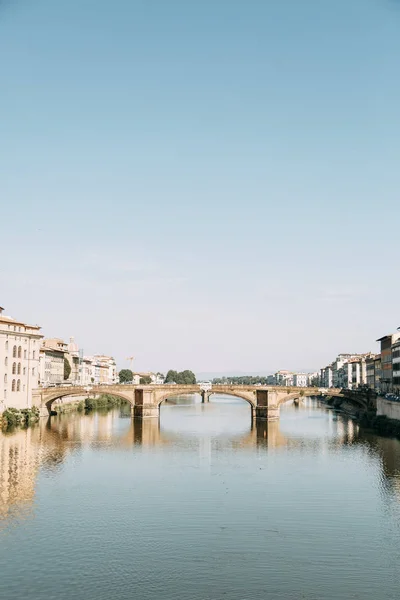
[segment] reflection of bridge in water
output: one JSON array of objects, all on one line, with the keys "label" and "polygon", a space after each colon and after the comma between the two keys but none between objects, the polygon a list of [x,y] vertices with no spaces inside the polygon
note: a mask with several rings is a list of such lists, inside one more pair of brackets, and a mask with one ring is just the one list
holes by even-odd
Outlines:
[{"label": "reflection of bridge in water", "polygon": [[[96,412],[86,415],[75,413],[41,420],[37,426],[7,434],[0,434],[0,523],[8,514],[29,515],[34,501],[36,480],[39,470],[56,470],[70,456],[88,447],[95,451],[108,448],[112,451],[138,451],[151,452],[160,448],[172,446],[183,436],[188,435],[184,430],[169,429],[156,419],[130,419],[130,409],[126,413],[114,410],[107,412]],[[222,446],[236,450],[264,452],[285,449],[294,449],[298,452],[312,451],[318,453],[345,445],[359,445],[379,460],[381,475],[387,489],[400,498],[399,476],[400,472],[400,445],[398,441],[380,437],[361,431],[353,421],[330,413],[329,428],[329,437],[303,437],[300,432],[288,432],[288,421],[283,422],[249,421],[248,427],[239,433],[211,437],[206,433],[196,439],[200,456],[210,455]],[[299,411],[307,410],[307,406],[300,407]]]}]

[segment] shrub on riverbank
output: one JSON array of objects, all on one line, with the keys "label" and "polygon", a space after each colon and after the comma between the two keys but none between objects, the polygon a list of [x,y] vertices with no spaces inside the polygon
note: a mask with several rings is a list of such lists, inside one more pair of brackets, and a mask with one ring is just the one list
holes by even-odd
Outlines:
[{"label": "shrub on riverbank", "polygon": [[108,394],[103,394],[97,398],[86,398],[84,402],[84,407],[86,411],[90,411],[97,408],[110,408],[118,406],[122,403],[121,399],[115,396]]},{"label": "shrub on riverbank", "polygon": [[10,407],[11,408],[6,409],[1,416],[2,422],[2,428],[9,429],[18,426],[27,426],[34,422],[39,420],[40,411],[37,407],[33,407],[30,409],[18,409]]}]

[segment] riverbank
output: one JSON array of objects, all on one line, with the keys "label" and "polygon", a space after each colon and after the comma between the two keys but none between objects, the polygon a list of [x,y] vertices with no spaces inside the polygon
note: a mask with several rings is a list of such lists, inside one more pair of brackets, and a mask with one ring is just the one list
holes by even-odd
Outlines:
[{"label": "riverbank", "polygon": [[2,429],[8,429],[19,426],[24,427],[28,426],[39,421],[40,415],[40,410],[36,407],[28,408],[19,410],[15,408],[10,407],[5,410],[0,417],[0,425]]},{"label": "riverbank", "polygon": [[[62,402],[53,405],[52,415],[65,414],[71,412],[87,412],[100,408],[108,409],[120,406],[124,402],[121,398],[107,394],[103,394],[94,398],[87,397],[86,399],[68,403]],[[11,407],[5,410],[0,417],[0,428],[6,430],[18,427],[26,427],[39,421],[40,417],[40,411],[36,406],[29,409],[18,409]]]},{"label": "riverbank", "polygon": [[343,398],[330,397],[325,400],[327,405],[348,415],[356,420],[361,427],[372,430],[378,434],[387,437],[394,437],[400,440],[400,420],[391,418],[376,411],[363,411],[350,402]]}]

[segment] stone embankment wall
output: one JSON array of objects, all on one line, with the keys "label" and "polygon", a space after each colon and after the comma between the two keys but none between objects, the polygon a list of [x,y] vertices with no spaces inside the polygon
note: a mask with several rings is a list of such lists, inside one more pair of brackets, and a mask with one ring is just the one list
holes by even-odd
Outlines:
[{"label": "stone embankment wall", "polygon": [[400,422],[400,402],[394,402],[379,397],[377,400],[377,416],[385,416],[390,419],[399,420]]}]

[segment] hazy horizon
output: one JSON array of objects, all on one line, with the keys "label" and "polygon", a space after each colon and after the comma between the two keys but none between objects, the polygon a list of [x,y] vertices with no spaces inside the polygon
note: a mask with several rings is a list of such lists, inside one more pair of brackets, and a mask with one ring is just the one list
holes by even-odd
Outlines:
[{"label": "hazy horizon", "polygon": [[103,353],[115,356],[120,369],[130,367],[126,357],[135,356],[134,371],[191,370],[197,373],[254,372],[320,369],[342,352],[379,351],[375,340],[400,326],[398,262],[400,95],[398,68],[400,57],[400,4],[391,0],[283,1],[229,0],[195,2],[154,0],[150,3],[125,0],[63,3],[22,1],[0,3],[0,53],[4,57],[1,82],[0,189],[1,205],[0,246],[4,259],[0,268],[0,304],[8,315],[42,326],[45,337],[74,338],[86,354]]}]

